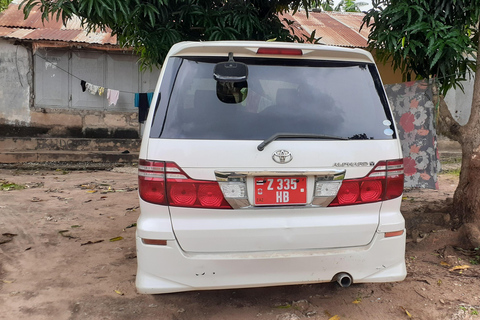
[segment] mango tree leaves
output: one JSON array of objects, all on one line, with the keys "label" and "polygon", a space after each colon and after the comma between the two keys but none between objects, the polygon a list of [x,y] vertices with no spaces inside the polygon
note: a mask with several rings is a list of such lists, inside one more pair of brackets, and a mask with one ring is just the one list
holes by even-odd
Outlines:
[{"label": "mango tree leaves", "polygon": [[39,6],[43,20],[54,19],[61,20],[64,24],[74,15],[80,18],[84,27],[88,30],[111,30],[112,34],[116,35],[120,45],[134,48],[139,55],[141,64],[144,68],[153,65],[157,65],[162,63],[170,47],[180,41],[219,40],[266,40],[274,38],[285,41],[300,40],[285,29],[277,14],[289,10],[295,12],[300,8],[308,8],[321,5],[325,0],[252,0],[248,1],[240,0],[207,0],[79,0],[75,1],[67,0],[24,0],[21,5],[26,18],[31,10]]},{"label": "mango tree leaves", "polygon": [[478,42],[478,20],[480,13],[480,0],[374,0],[372,9],[368,11],[362,23],[371,28],[369,36],[369,48],[376,51],[380,61],[385,63],[391,60],[395,69],[400,69],[408,81],[413,74],[427,79],[431,76],[436,76],[440,84],[443,95],[451,87],[461,86],[460,82],[475,70],[475,61]]}]

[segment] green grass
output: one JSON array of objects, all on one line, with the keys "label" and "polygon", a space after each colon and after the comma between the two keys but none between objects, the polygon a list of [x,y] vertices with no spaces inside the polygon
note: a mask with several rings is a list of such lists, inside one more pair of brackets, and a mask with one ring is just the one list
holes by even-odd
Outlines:
[{"label": "green grass", "polygon": [[462,169],[459,168],[455,169],[447,170],[443,170],[442,169],[441,174],[446,174],[453,175],[459,177],[461,170]]},{"label": "green grass", "polygon": [[449,158],[447,159],[441,160],[441,164],[443,165],[444,164],[461,164],[461,158]]}]

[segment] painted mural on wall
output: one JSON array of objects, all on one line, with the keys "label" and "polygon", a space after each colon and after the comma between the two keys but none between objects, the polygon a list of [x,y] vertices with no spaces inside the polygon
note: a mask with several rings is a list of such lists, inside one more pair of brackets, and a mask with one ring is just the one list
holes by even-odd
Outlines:
[{"label": "painted mural on wall", "polygon": [[440,165],[437,147],[436,132],[434,127],[435,119],[435,110],[433,102],[431,101],[432,93],[427,81],[426,80],[384,86],[393,110],[402,147],[404,158],[405,188],[427,188],[438,189],[438,182],[437,175],[440,169]]}]

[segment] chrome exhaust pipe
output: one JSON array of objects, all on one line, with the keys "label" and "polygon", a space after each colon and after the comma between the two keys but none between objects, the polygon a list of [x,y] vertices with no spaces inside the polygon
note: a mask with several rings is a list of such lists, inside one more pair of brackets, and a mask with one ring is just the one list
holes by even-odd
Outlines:
[{"label": "chrome exhaust pipe", "polygon": [[351,276],[347,273],[338,273],[335,278],[337,282],[341,287],[346,288],[350,286],[353,282],[353,280]]}]

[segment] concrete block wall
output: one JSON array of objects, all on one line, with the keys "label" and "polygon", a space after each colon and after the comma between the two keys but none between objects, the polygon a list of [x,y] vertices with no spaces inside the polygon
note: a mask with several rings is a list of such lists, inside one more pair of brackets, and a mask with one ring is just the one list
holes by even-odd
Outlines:
[{"label": "concrete block wall", "polygon": [[33,108],[30,112],[30,121],[27,123],[22,123],[0,120],[0,137],[5,136],[40,136],[63,137],[111,138],[131,138],[135,139],[140,137],[140,125],[138,122],[138,114],[135,112],[109,112],[109,113],[98,111],[78,110],[37,108]]},{"label": "concrete block wall", "polygon": [[16,45],[14,41],[9,41],[0,39],[0,124],[8,122],[19,126],[28,124],[30,121],[30,115],[32,79],[32,70],[31,66],[32,62],[31,50],[21,45]]}]

